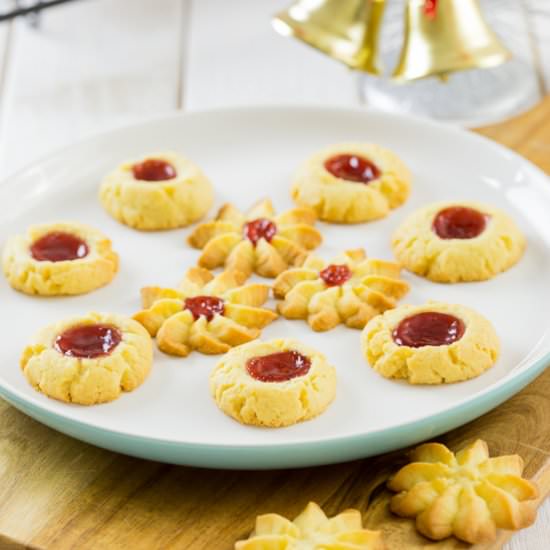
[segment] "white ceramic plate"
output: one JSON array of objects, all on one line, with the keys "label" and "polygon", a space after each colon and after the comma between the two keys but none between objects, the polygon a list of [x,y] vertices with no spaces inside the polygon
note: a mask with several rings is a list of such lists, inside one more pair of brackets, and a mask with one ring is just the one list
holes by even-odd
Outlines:
[{"label": "white ceramic plate", "polygon": [[[0,392],[8,401],[44,423],[92,443],[126,453],[170,462],[207,466],[245,468],[286,467],[340,461],[382,452],[433,436],[480,415],[520,389],[545,367],[550,349],[550,338],[546,338],[550,297],[550,188],[547,177],[524,159],[478,136],[429,122],[366,111],[288,107],[224,110],[175,116],[104,134],[66,149],[16,175],[0,186],[0,241],[34,223],[74,220],[97,226],[110,236],[121,257],[121,271],[110,286],[81,297],[43,299],[14,292],[4,279],[0,283],[0,331],[3,336]],[[518,266],[488,282],[452,285],[435,284],[405,273],[412,289],[405,301],[417,304],[433,299],[463,304],[475,308],[493,322],[502,341],[502,355],[497,364],[482,376],[467,382],[434,387],[418,386],[387,380],[375,373],[360,356],[359,332],[340,327],[328,333],[314,334],[305,323],[280,319],[264,330],[263,339],[292,335],[324,352],[338,371],[337,400],[318,418],[286,429],[263,429],[243,426],[221,413],[208,393],[208,376],[218,358],[194,353],[187,359],[172,358],[156,352],[153,370],[147,381],[138,389],[109,404],[90,407],[73,406],[51,400],[30,387],[18,368],[19,353],[37,329],[58,319],[92,310],[131,314],[139,309],[139,289],[145,285],[175,285],[199,254],[184,243],[190,229],[144,234],[114,222],[102,209],[96,196],[102,176],[123,160],[156,151],[178,150],[202,166],[215,185],[217,205],[227,200],[244,209],[262,197],[270,197],[278,210],[290,208],[289,187],[293,171],[304,158],[321,147],[343,141],[372,141],[395,150],[411,168],[414,176],[412,195],[406,205],[379,222],[350,226],[319,225],[326,241],[318,253],[330,256],[347,247],[365,247],[370,256],[392,259],[389,243],[391,232],[410,211],[435,200],[472,199],[501,207],[514,217],[528,238],[528,250]]]}]

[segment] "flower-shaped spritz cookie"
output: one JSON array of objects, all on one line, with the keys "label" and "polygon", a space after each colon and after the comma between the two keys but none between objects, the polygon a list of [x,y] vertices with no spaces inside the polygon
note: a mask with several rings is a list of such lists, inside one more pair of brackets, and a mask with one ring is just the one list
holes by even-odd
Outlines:
[{"label": "flower-shaped spritz cookie", "polygon": [[269,295],[269,286],[262,284],[254,283],[241,286],[244,278],[240,272],[226,270],[216,277],[205,269],[197,267],[190,269],[178,288],[146,287],[142,289],[142,304],[144,309],[133,316],[155,337],[160,350],[171,355],[186,356],[194,349],[206,354],[223,354],[232,347],[251,341],[259,336],[263,328],[277,317],[275,312],[259,307],[265,303]]},{"label": "flower-shaped spritz cookie", "polygon": [[400,266],[395,263],[367,257],[362,249],[348,250],[330,262],[326,262],[320,258],[310,255],[301,267],[289,269],[278,276],[274,283],[274,295],[282,300],[278,306],[279,312],[288,319],[306,319],[313,330],[318,331],[330,330],[341,322],[352,328],[363,328],[371,318],[395,306],[397,301],[409,291],[409,285],[400,279]]},{"label": "flower-shaped spritz cookie", "polygon": [[317,504],[310,502],[304,510],[292,521],[273,513],[261,515],[257,517],[254,531],[247,540],[238,541],[235,545],[235,550],[385,550],[381,532],[363,529],[361,515],[358,510],[349,509],[329,519]]},{"label": "flower-shaped spritz cookie", "polygon": [[535,517],[535,508],[529,501],[538,497],[537,487],[531,482],[522,478],[523,462],[520,456],[512,455],[489,458],[487,443],[479,439],[455,454],[442,444],[432,443],[421,445],[412,452],[412,462],[401,469],[388,483],[389,490],[399,493],[391,499],[391,511],[400,516],[415,518],[418,531],[432,540],[440,540],[453,535],[459,539],[471,543],[482,543],[495,539],[497,528],[518,530],[532,524]]},{"label": "flower-shaped spritz cookie", "polygon": [[230,204],[223,205],[214,220],[199,225],[191,234],[188,239],[190,245],[203,251],[199,259],[199,265],[210,270],[224,265],[227,269],[236,269],[248,276],[253,272],[265,277],[274,277],[289,267],[302,264],[308,252],[318,247],[322,240],[321,234],[313,226],[316,219],[315,213],[310,208],[296,208],[276,215],[270,200],[262,200],[244,215]]}]

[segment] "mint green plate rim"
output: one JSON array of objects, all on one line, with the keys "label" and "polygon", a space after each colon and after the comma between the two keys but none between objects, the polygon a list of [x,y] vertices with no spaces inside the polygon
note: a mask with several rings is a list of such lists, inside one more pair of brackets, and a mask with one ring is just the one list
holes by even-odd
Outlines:
[{"label": "mint green plate rim", "polygon": [[364,458],[405,447],[436,436],[466,423],[482,415],[497,406],[522,389],[538,375],[544,371],[550,361],[550,352],[522,372],[466,403],[461,404],[430,417],[379,431],[316,442],[284,444],[273,446],[220,446],[169,441],[142,437],[97,427],[47,411],[0,386],[0,395],[8,402],[29,416],[48,426],[68,435],[103,448],[142,458],[181,465],[229,469],[272,469],[316,466]]}]

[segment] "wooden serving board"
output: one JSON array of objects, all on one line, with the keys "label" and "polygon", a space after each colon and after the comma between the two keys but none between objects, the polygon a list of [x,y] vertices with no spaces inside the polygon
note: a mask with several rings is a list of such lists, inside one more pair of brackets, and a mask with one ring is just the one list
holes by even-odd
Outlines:
[{"label": "wooden serving board", "polygon": [[[332,466],[282,471],[240,472],[178,467],[124,456],[85,444],[56,432],[27,417],[0,400],[0,548],[111,549],[231,549],[235,540],[245,537],[252,528],[255,515],[273,511],[292,518],[311,500],[318,502],[330,516],[350,506],[362,510],[367,527],[384,529],[389,549],[452,549],[469,547],[453,539],[434,544],[415,533],[412,522],[391,516],[387,508],[388,496],[383,487],[385,480],[402,460],[403,452]],[[527,477],[538,479],[542,498],[550,492],[550,383],[550,369],[533,383],[503,405],[482,417],[438,439],[456,449],[478,437],[487,440],[492,454],[520,454],[525,460]],[[534,110],[513,120],[477,131],[514,149],[550,173],[550,101],[550,96]],[[511,534],[502,532],[495,543],[484,548],[499,549]]]}]

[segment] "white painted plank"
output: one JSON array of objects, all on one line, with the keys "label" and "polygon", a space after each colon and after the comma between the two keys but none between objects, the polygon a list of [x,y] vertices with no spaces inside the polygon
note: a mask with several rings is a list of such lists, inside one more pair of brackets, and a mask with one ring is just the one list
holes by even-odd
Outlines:
[{"label": "white painted plank", "polygon": [[43,13],[40,30],[33,29],[22,18],[14,24],[7,81],[4,87],[3,109],[0,131],[4,138],[0,156],[0,170],[6,174],[53,149],[93,132],[152,114],[176,108],[181,74],[180,35],[184,0],[116,0],[88,0],[65,4]]},{"label": "white painted plank", "polygon": [[354,105],[358,102],[354,76],[347,68],[294,39],[281,37],[271,27],[271,16],[289,5],[289,0],[193,0],[191,12],[191,34],[188,48],[186,108],[197,109],[234,105],[281,103],[293,103]]},{"label": "white painted plank", "polygon": [[546,93],[550,93],[550,0],[527,0],[529,13],[534,34],[538,49]]}]

